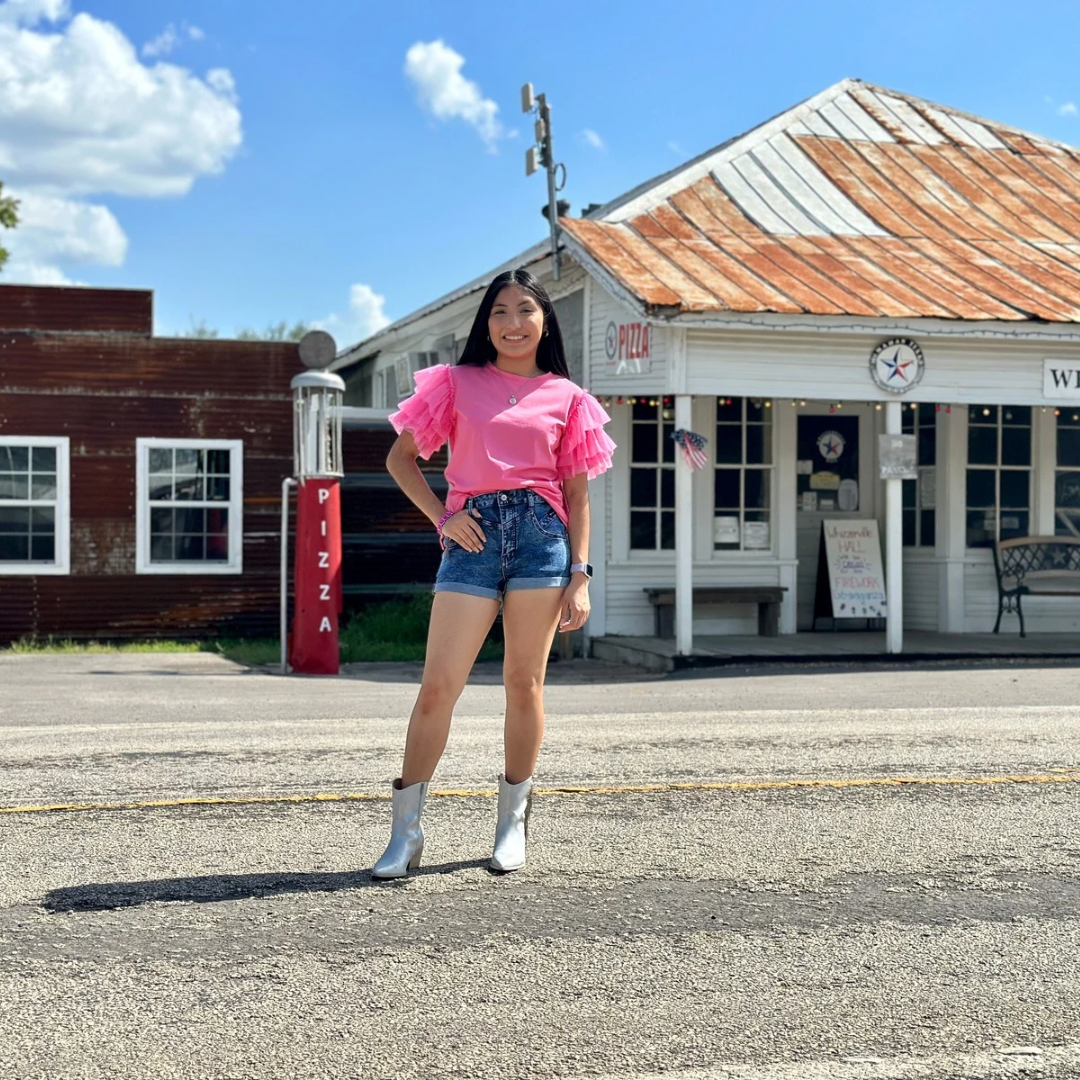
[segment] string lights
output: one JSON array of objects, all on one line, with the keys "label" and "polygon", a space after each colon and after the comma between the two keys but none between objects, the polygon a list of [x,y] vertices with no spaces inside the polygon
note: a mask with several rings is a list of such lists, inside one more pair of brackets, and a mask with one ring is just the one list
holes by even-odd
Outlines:
[{"label": "string lights", "polygon": [[[601,394],[596,396],[601,405],[609,409],[614,406],[635,405],[661,406],[668,408],[673,406],[674,397],[670,395],[605,395]],[[827,406],[829,414],[834,414],[843,410],[845,405],[871,407],[877,412],[883,411],[883,402],[808,401],[808,399],[790,398],[791,408],[805,408],[809,405]],[[746,400],[756,409],[772,409],[774,400],[749,396]],[[724,395],[716,397],[717,406],[728,407],[734,405],[738,398]],[[934,404],[935,412],[951,414],[951,405]],[[901,406],[915,412],[919,409],[920,403],[906,402]],[[982,415],[989,416],[992,411],[988,408],[982,408]],[[1061,409],[1054,409],[1054,416],[1061,416]],[[1042,411],[1046,412],[1047,408],[1043,406]]]}]

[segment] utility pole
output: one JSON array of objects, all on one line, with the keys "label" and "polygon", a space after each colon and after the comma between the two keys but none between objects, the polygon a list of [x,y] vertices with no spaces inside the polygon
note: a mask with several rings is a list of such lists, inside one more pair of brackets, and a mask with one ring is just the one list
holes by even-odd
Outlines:
[{"label": "utility pole", "polygon": [[[522,112],[527,113],[538,113],[534,128],[536,143],[526,151],[526,175],[530,176],[542,166],[547,173],[548,202],[546,215],[549,222],[551,241],[553,278],[558,282],[560,275],[560,258],[558,248],[558,220],[561,200],[556,199],[557,192],[562,190],[566,181],[566,170],[564,164],[554,162],[551,123],[551,111],[544,93],[534,95],[533,84],[527,83],[522,88]],[[557,170],[562,170],[561,182],[556,183]]]}]

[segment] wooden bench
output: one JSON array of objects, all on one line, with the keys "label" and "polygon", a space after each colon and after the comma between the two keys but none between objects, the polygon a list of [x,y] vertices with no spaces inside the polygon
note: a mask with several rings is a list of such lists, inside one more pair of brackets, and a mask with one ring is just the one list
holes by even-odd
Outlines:
[{"label": "wooden bench", "polygon": [[1030,536],[997,542],[992,548],[999,595],[999,610],[993,633],[998,634],[1003,613],[1016,613],[1019,618],[1021,638],[1026,636],[1021,602],[1023,596],[1071,596],[1080,601],[1080,537]]},{"label": "wooden bench", "polygon": [[[778,636],[780,607],[787,587],[771,586],[743,586],[717,587],[693,587],[693,603],[695,608],[701,604],[758,604],[758,633],[762,636]],[[669,588],[646,588],[645,591],[655,611],[655,632],[657,637],[670,638],[675,637],[674,622],[675,589]]]}]

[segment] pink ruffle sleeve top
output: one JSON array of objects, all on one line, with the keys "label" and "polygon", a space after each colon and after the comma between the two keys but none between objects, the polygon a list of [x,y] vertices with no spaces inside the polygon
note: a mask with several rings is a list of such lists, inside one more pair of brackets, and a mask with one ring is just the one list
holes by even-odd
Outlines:
[{"label": "pink ruffle sleeve top", "polygon": [[570,522],[561,482],[584,472],[590,480],[610,468],[616,445],[603,429],[611,419],[596,398],[567,378],[549,372],[531,378],[505,372],[490,363],[483,365],[435,365],[415,372],[416,390],[388,417],[396,432],[411,431],[421,457],[427,460],[449,439],[451,455],[445,474],[449,487],[446,508],[455,512],[463,508],[467,497],[499,490],[532,488],[551,505],[565,525]]}]

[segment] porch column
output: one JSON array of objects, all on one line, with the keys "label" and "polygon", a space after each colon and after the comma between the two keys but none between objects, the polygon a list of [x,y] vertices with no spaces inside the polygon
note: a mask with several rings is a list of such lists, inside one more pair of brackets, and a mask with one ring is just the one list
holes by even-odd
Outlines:
[{"label": "porch column", "polygon": [[[676,447],[675,480],[675,552],[676,566],[675,625],[676,651],[678,655],[690,655],[693,644],[693,614],[692,583],[693,535],[692,474]],[[692,394],[676,394],[675,399],[675,428],[692,429]]]},{"label": "porch column", "polygon": [[[903,633],[903,525],[902,478],[887,478],[885,482],[886,519],[885,540],[887,609],[886,630],[887,653],[902,653]],[[886,435],[902,435],[902,404],[898,401],[891,401],[886,404]]]}]

